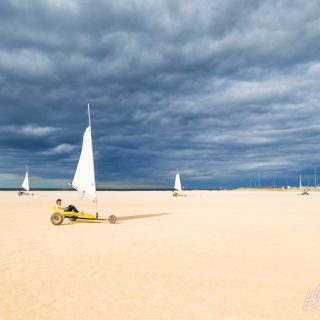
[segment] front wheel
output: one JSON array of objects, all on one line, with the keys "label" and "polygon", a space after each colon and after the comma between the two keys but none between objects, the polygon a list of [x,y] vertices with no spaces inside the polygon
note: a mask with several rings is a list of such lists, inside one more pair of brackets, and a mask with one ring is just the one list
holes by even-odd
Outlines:
[{"label": "front wheel", "polygon": [[52,224],[56,225],[60,225],[63,221],[64,220],[64,216],[60,213],[58,212],[56,212],[51,215],[51,220]]},{"label": "front wheel", "polygon": [[115,223],[117,219],[116,216],[112,215],[111,214],[108,218],[108,222],[112,224],[114,224]]}]

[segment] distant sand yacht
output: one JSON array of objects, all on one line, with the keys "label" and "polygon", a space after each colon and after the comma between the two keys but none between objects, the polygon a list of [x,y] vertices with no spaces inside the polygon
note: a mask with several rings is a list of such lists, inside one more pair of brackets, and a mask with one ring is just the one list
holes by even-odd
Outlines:
[{"label": "distant sand yacht", "polygon": [[26,172],[25,177],[22,184],[22,188],[27,192],[22,191],[21,189],[18,193],[19,196],[25,195],[29,195],[29,193],[26,193],[29,192],[30,191],[29,178],[28,171],[28,167],[26,164]]},{"label": "distant sand yacht", "polygon": [[299,187],[300,192],[302,189],[302,183],[301,174],[300,172],[300,176]]},{"label": "distant sand yacht", "polygon": [[[299,189],[301,193],[302,190],[302,181],[301,172],[300,174]],[[304,190],[301,194],[300,192],[300,195],[308,195],[310,194],[306,191],[308,190]]]},{"label": "distant sand yacht", "polygon": [[182,189],[180,177],[179,170],[177,169],[175,178],[175,182],[173,192],[173,196],[186,196],[185,194],[181,194]]}]

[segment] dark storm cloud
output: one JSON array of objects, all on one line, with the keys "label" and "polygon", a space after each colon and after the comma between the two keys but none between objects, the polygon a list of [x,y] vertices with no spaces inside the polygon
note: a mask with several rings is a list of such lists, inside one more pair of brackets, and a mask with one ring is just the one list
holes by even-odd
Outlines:
[{"label": "dark storm cloud", "polygon": [[199,1],[195,2],[171,1],[15,1],[0,3],[0,104],[1,108],[0,135],[2,185],[17,183],[27,161],[38,184],[56,186],[72,179],[80,150],[82,135],[87,124],[86,101],[91,101],[97,179],[102,186],[138,186],[171,187],[176,167],[181,169],[185,187],[207,187],[236,185],[257,177],[259,171],[268,180],[281,177],[285,180],[294,181],[300,170],[307,172],[319,165],[318,141],[320,134],[319,98],[320,6],[319,1]]}]

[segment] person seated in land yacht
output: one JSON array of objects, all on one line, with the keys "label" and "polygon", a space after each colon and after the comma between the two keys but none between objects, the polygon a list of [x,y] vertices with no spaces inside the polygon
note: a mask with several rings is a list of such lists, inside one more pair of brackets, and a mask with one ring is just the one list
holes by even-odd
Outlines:
[{"label": "person seated in land yacht", "polygon": [[74,205],[70,205],[66,207],[63,207],[62,205],[62,201],[61,199],[57,199],[56,202],[56,208],[62,211],[67,212],[71,211],[74,212],[79,213],[79,211]]}]

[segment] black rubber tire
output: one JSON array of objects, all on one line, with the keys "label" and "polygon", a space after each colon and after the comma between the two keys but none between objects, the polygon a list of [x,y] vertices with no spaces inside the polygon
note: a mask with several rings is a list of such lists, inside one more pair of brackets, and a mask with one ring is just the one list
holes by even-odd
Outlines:
[{"label": "black rubber tire", "polygon": [[64,220],[64,216],[60,213],[58,212],[54,212],[51,216],[51,220],[52,224],[56,225],[60,225],[63,221]]},{"label": "black rubber tire", "polygon": [[71,221],[75,221],[79,218],[76,216],[71,216],[73,217],[69,217],[67,218]]},{"label": "black rubber tire", "polygon": [[112,224],[116,223],[117,219],[115,215],[110,215],[108,218],[108,222]]}]

